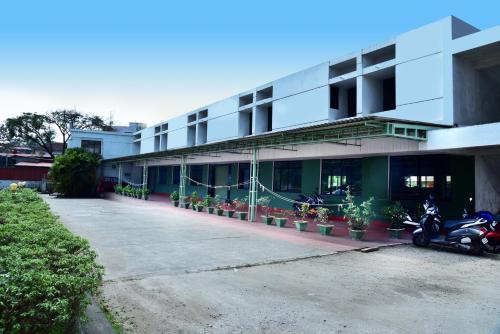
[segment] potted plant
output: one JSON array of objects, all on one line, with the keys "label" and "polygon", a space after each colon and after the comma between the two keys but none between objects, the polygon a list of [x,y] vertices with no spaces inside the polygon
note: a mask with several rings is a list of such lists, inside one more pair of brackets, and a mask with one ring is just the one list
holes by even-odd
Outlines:
[{"label": "potted plant", "polygon": [[330,224],[328,224],[329,220],[329,216],[330,210],[326,208],[322,207],[320,207],[316,209],[316,217],[314,218],[317,223],[317,225],[319,229],[320,234],[325,235],[330,235],[334,225]]},{"label": "potted plant", "polygon": [[149,195],[150,193],[149,189],[143,189],[141,193],[142,193],[142,198],[143,196],[144,200],[148,200],[149,199]]},{"label": "potted plant", "polygon": [[391,219],[391,224],[389,228],[387,228],[390,234],[390,238],[398,239],[401,238],[401,233],[405,230],[405,226],[403,222],[405,221],[407,213],[405,209],[402,205],[400,201],[397,201],[387,206],[382,209],[382,214],[387,217]]},{"label": "potted plant", "polygon": [[213,197],[209,195],[208,194],[205,198],[205,204],[207,207],[207,209],[208,213],[213,214],[215,211],[216,204],[220,201],[220,197],[219,195],[215,195],[215,197]]},{"label": "potted plant", "polygon": [[218,216],[222,216],[224,212],[223,207],[223,206],[224,201],[219,197],[221,196],[217,195],[215,197],[214,203],[215,201],[215,211]]},{"label": "potted plant", "polygon": [[198,210],[196,208],[197,204],[199,201],[199,196],[197,191],[194,191],[191,195],[191,204],[193,211],[194,211]]},{"label": "potted plant", "polygon": [[247,211],[243,211],[246,209],[248,201],[248,196],[245,196],[243,199],[239,200],[240,199],[235,199],[233,202],[237,215],[240,220],[247,220]]},{"label": "potted plant", "polygon": [[263,208],[264,212],[264,216],[261,216],[263,222],[267,225],[271,225],[273,221],[274,217],[269,215],[270,211],[270,206],[271,198],[268,196],[263,196],[257,199],[257,205],[259,205]]},{"label": "potted plant", "polygon": [[141,199],[143,194],[143,192],[141,188],[137,188],[136,190],[135,188],[135,197],[139,199]]},{"label": "potted plant", "polygon": [[177,207],[179,206],[179,195],[178,191],[174,191],[170,194],[170,198],[174,206]]},{"label": "potted plant", "polygon": [[288,219],[286,216],[286,214],[285,210],[279,210],[274,213],[275,216],[274,219],[276,223],[276,226],[281,228],[285,227],[286,223],[287,223]]},{"label": "potted plant", "polygon": [[190,204],[190,200],[188,196],[184,196],[180,197],[180,207],[182,208],[189,209]]},{"label": "potted plant", "polygon": [[117,184],[117,185],[114,186],[115,193],[117,194],[121,194],[122,190],[123,187]]},{"label": "potted plant", "polygon": [[123,191],[125,196],[130,197],[132,193],[132,187],[129,185],[128,185],[124,187]]},{"label": "potted plant", "polygon": [[230,201],[226,204],[225,215],[229,218],[233,217],[234,213],[235,213],[234,206],[233,202],[229,200]]},{"label": "potted plant", "polygon": [[303,220],[298,221],[294,221],[297,231],[304,232],[302,231],[306,231],[308,223],[308,221],[306,219],[308,215],[310,210],[309,207],[309,203],[303,202],[300,208],[299,215],[302,219]]},{"label": "potted plant", "polygon": [[361,204],[357,205],[354,200],[354,195],[353,197],[351,189],[348,185],[345,199],[343,199],[343,208],[344,218],[347,219],[349,227],[349,233],[352,239],[357,240],[361,240],[366,232],[366,228],[369,226],[371,217],[373,217],[374,213],[372,209],[372,203],[374,199],[373,197],[366,201],[361,202]]},{"label": "potted plant", "polygon": [[204,207],[206,207],[209,214],[212,214],[214,210],[214,207],[212,207],[213,199],[210,195],[207,194],[204,199],[202,203]]}]

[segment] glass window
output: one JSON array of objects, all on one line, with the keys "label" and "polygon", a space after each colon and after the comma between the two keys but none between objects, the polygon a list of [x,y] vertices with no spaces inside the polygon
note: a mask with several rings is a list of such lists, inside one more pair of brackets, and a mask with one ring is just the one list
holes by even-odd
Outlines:
[{"label": "glass window", "polygon": [[286,161],[282,162],[274,162],[274,191],[281,192],[289,192],[300,193],[301,191],[302,165],[302,161]]},{"label": "glass window", "polygon": [[89,140],[82,140],[81,143],[81,148],[87,151],[88,152],[93,153],[99,155],[101,155],[101,141]]},{"label": "glass window", "polygon": [[[246,182],[250,181],[250,164],[248,163],[239,163],[238,168],[238,183],[240,184]],[[239,185],[237,189],[249,189],[249,183],[245,183],[247,184]]]},{"label": "glass window", "polygon": [[173,166],[172,171],[173,169],[172,184],[175,185],[179,185],[180,183],[180,166]]},{"label": "glass window", "polygon": [[322,163],[321,193],[324,194],[340,196],[344,196],[348,186],[350,186],[354,195],[361,195],[361,182],[362,168],[361,159],[337,159],[335,160],[323,160]]},{"label": "glass window", "polygon": [[391,157],[390,162],[390,177],[391,199],[421,199],[431,194],[441,199],[451,199],[451,170],[450,159],[445,156],[439,155],[434,155],[430,156],[413,156]]},{"label": "glass window", "polygon": [[158,176],[159,184],[166,184],[167,182],[167,167],[165,166],[160,166],[158,170]]},{"label": "glass window", "polygon": [[203,180],[203,165],[191,165],[190,168],[190,180],[190,185],[194,186],[198,186],[199,184],[194,181],[196,181],[201,183]]}]

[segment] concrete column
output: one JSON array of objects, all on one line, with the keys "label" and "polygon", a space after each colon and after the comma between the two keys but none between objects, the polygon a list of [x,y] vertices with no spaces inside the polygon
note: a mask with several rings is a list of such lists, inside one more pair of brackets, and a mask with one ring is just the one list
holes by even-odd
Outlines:
[{"label": "concrete column", "polygon": [[186,172],[187,168],[186,163],[186,156],[182,156],[181,160],[180,173],[180,182],[179,191],[180,203],[185,203],[184,200],[185,195],[186,179]]},{"label": "concrete column", "polygon": [[143,193],[146,189],[147,191],[148,175],[148,167],[147,160],[144,160],[143,171],[143,183],[142,185]]},{"label": "concrete column", "polygon": [[258,175],[258,157],[257,159],[258,149],[253,147],[252,152],[252,159],[250,165],[250,171],[251,175],[250,176],[249,195],[248,218],[250,222],[255,222],[256,218],[258,189],[258,183],[257,185]]},{"label": "concrete column", "polygon": [[490,211],[495,215],[500,209],[500,175],[498,172],[498,166],[500,166],[500,154],[493,155],[487,155],[475,156],[475,210],[485,210]]}]

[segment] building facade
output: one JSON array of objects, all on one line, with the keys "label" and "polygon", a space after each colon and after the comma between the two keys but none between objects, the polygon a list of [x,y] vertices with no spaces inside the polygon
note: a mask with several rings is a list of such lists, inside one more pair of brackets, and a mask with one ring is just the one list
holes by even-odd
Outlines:
[{"label": "building facade", "polygon": [[[294,199],[300,194],[322,193],[329,202],[335,203],[341,200],[348,185],[362,198],[373,196],[380,205],[390,200],[401,200],[409,206],[416,206],[429,192],[436,196],[442,210],[450,216],[458,216],[466,204],[496,212],[500,209],[500,179],[496,170],[500,164],[500,26],[481,31],[460,19],[451,16],[337,59],[328,61],[135,132],[117,140],[118,134],[74,132],[70,146],[83,146],[85,137],[100,141],[104,176],[116,176],[132,183],[146,183],[151,191],[167,194],[180,188],[187,195],[192,191],[230,199],[260,192],[273,192],[273,206],[289,207],[288,199]],[[114,147],[108,153],[105,147]]]}]

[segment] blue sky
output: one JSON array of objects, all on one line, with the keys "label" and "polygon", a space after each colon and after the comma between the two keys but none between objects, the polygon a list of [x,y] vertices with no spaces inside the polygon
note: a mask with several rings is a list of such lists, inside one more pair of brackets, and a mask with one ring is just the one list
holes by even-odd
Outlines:
[{"label": "blue sky", "polygon": [[0,1],[0,120],[26,111],[39,112],[61,108],[76,108],[84,112],[98,114],[106,118],[112,113],[116,123],[142,121],[152,124],[321,62],[388,39],[396,35],[449,15],[454,15],[481,29],[500,24],[500,3],[495,1],[287,1],[164,1],[28,1]]}]

